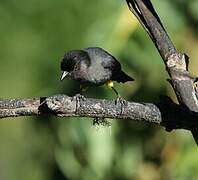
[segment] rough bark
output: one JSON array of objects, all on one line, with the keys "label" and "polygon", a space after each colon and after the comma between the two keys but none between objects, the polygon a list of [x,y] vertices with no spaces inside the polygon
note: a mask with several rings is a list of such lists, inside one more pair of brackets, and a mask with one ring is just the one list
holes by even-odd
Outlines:
[{"label": "rough bark", "polygon": [[43,97],[26,99],[22,99],[0,100],[0,118],[12,117],[23,116],[48,116],[50,115],[62,117],[81,117],[104,118],[115,118],[123,120],[128,120],[151,123],[160,125],[165,127],[169,131],[173,129],[186,129],[190,130],[195,127],[198,127],[198,124],[196,120],[198,116],[198,114],[190,111],[186,108],[177,104],[173,103],[171,99],[167,97],[162,98],[160,103],[156,104],[131,102],[126,101],[123,103],[119,103],[115,100],[98,99],[71,97],[64,95],[56,95],[49,97]]},{"label": "rough bark", "polygon": [[[155,45],[163,60],[165,64],[166,69],[170,77],[169,81],[173,88],[180,104],[187,107],[191,111],[198,112],[198,101],[195,90],[194,83],[197,79],[190,74],[188,70],[189,59],[188,56],[177,51],[164,28],[157,14],[154,9],[150,0],[126,0],[127,4],[128,4],[129,8],[135,15],[148,33]],[[194,137],[197,144],[198,144],[198,129],[195,127],[192,131]]]}]

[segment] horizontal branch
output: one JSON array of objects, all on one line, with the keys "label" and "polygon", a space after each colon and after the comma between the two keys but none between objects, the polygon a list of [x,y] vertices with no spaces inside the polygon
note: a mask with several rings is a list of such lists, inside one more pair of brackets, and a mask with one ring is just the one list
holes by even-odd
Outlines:
[{"label": "horizontal branch", "polygon": [[[198,117],[197,113],[189,111],[188,109],[175,103],[168,97],[162,98],[160,103],[156,104],[148,103],[144,103],[130,102],[121,100],[119,101],[102,99],[82,98],[74,96],[75,97],[71,97],[64,95],[56,95],[49,97],[42,97],[26,99],[22,99],[0,100],[0,118],[12,117],[21,116],[41,116],[52,115],[62,117],[85,117],[102,118],[123,119],[145,122],[149,123],[156,124],[163,126],[169,131],[173,129],[186,129],[190,130],[193,128],[198,127],[198,124],[196,120]],[[123,101],[125,103],[120,103]]]}]

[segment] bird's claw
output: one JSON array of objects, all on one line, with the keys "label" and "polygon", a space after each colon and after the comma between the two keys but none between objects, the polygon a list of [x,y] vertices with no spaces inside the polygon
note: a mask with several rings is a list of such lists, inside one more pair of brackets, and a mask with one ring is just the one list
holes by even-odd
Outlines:
[{"label": "bird's claw", "polygon": [[116,106],[117,105],[120,104],[124,106],[126,106],[127,105],[127,101],[120,96],[118,96],[115,101]]},{"label": "bird's claw", "polygon": [[79,94],[76,94],[73,98],[72,96],[72,101],[75,100],[76,102],[76,112],[80,106],[80,102],[83,101],[87,100],[86,99],[83,95]]},{"label": "bird's claw", "polygon": [[84,96],[80,94],[76,94],[73,98],[73,100],[79,101],[83,100],[84,102],[86,100],[85,96]]},{"label": "bird's claw", "polygon": [[122,114],[125,106],[127,106],[128,102],[120,96],[118,96],[115,101],[115,105],[120,105],[121,106],[121,110],[120,114]]}]

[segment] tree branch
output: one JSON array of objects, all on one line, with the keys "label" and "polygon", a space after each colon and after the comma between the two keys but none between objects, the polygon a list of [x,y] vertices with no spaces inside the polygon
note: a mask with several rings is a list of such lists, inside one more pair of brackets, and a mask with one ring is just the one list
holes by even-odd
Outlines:
[{"label": "tree branch", "polygon": [[[197,78],[192,76],[189,72],[188,69],[189,60],[188,56],[177,51],[170,39],[163,26],[157,14],[154,9],[150,0],[126,0],[130,10],[134,13],[150,36],[164,61],[167,71],[171,79],[169,80],[176,94],[178,100],[180,104],[185,106],[191,111],[198,112],[198,101],[194,85],[194,82],[197,81]],[[195,127],[192,131],[194,137],[197,144],[198,144],[198,129]]]},{"label": "tree branch", "polygon": [[198,114],[192,112],[187,109],[172,102],[171,98],[163,98],[160,103],[156,104],[146,103],[142,103],[130,102],[126,101],[123,106],[121,103],[117,103],[113,100],[97,99],[85,98],[87,99],[80,99],[75,97],[71,97],[64,95],[53,95],[55,96],[47,97],[36,98],[26,99],[22,99],[0,100],[0,118],[12,117],[21,116],[43,116],[52,115],[62,117],[77,117],[110,118],[116,118],[124,120],[124,119],[149,123],[156,124],[163,126],[169,131],[173,129],[186,129],[190,130],[195,127],[198,127],[198,124],[196,120],[198,118]]},{"label": "tree branch", "polygon": [[148,0],[126,0],[129,6],[130,10],[134,13],[150,36],[164,61],[168,73],[169,73],[171,80],[169,80],[174,90],[181,105],[176,104],[168,97],[161,99],[160,103],[155,104],[147,103],[125,102],[123,106],[122,103],[115,103],[115,101],[94,99],[86,98],[88,99],[82,99],[75,97],[69,97],[65,95],[57,95],[49,97],[42,97],[26,99],[22,99],[0,100],[0,118],[23,116],[42,116],[51,115],[63,117],[83,117],[123,119],[145,122],[159,125],[165,127],[168,132],[174,129],[184,129],[191,130],[195,136],[197,135],[198,125],[198,102],[194,86],[194,82],[198,79],[188,73],[188,57],[184,54],[182,54],[176,50],[165,30],[150,1]]}]

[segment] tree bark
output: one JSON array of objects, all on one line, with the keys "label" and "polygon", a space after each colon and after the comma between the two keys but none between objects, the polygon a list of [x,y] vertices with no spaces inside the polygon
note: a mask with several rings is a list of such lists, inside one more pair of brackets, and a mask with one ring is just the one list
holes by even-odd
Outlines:
[{"label": "tree bark", "polygon": [[51,115],[61,117],[81,117],[104,118],[111,118],[115,119],[137,121],[141,122],[145,122],[159,125],[165,127],[169,132],[173,129],[185,129],[190,130],[195,127],[198,127],[198,124],[196,120],[198,117],[198,113],[191,112],[186,108],[177,104],[173,103],[171,99],[167,97],[161,98],[161,102],[156,104],[148,103],[141,103],[124,101],[124,103],[119,103],[115,100],[97,99],[87,98],[71,97],[64,95],[55,95],[50,97],[42,97],[26,99],[22,99],[0,100],[0,118],[12,117],[23,116],[47,116]]},{"label": "tree bark", "polygon": [[[167,71],[170,77],[169,81],[173,88],[180,104],[187,107],[191,111],[198,112],[198,101],[194,85],[194,82],[197,81],[197,78],[192,76],[189,72],[188,69],[189,60],[188,56],[177,51],[170,39],[157,14],[154,9],[150,0],[126,0],[130,10],[134,13],[144,28],[148,33],[154,43],[164,62]],[[198,144],[198,129],[195,127],[192,131],[192,133],[197,144]]]}]

